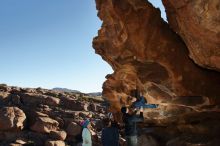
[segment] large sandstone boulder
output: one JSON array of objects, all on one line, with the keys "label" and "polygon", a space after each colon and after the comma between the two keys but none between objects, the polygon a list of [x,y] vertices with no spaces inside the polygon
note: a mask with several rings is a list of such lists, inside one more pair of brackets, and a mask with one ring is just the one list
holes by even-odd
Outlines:
[{"label": "large sandstone boulder", "polygon": [[[220,93],[220,76],[218,72],[210,71],[198,67],[188,56],[188,49],[183,42],[180,37],[169,28],[168,24],[163,21],[160,15],[160,11],[152,6],[149,2],[142,0],[133,1],[129,0],[120,0],[116,1],[112,0],[96,0],[98,15],[103,22],[102,27],[99,31],[98,36],[94,38],[93,43],[96,53],[102,56],[102,58],[112,66],[114,73],[105,77],[108,78],[103,85],[103,95],[110,101],[112,110],[119,110],[122,104],[127,104],[126,99],[132,90],[137,88],[142,91],[147,100],[151,103],[160,103],[165,101],[161,99],[166,98],[170,100],[164,100],[168,103],[174,98],[180,96],[201,96],[211,98],[209,99],[216,102],[211,104],[218,104]],[[180,11],[181,16],[189,13]],[[214,1],[209,3],[215,5],[218,3]],[[189,8],[192,4],[198,2],[189,2]],[[214,22],[216,17],[214,15],[212,21]],[[215,35],[214,40],[218,40]],[[187,22],[185,26],[189,26]],[[200,33],[194,33],[197,35]]]},{"label": "large sandstone boulder", "polygon": [[17,107],[5,107],[0,109],[0,130],[6,131],[7,129],[7,131],[14,130],[22,130],[24,128],[24,124],[26,117],[25,113],[20,109]]},{"label": "large sandstone boulder", "polygon": [[[148,103],[159,104],[159,107],[154,109],[144,109],[144,115],[145,121],[143,127],[149,125],[157,126],[165,132],[162,135],[155,133],[163,141],[168,141],[181,133],[205,134],[218,138],[218,131],[219,127],[217,123],[220,117],[219,113],[220,109],[220,75],[219,71],[220,67],[220,39],[219,35],[220,31],[219,10],[220,0],[198,0],[194,1],[186,0],[163,0],[168,16],[169,25],[161,18],[160,10],[153,7],[153,5],[146,0],[96,0],[96,4],[98,12],[98,16],[103,22],[101,28],[98,32],[98,36],[93,39],[93,46],[96,52],[111,66],[114,71],[112,74],[106,76],[106,80],[103,85],[103,95],[111,105],[109,110],[118,115],[117,120],[121,120],[120,110],[121,106],[131,104],[127,98],[135,88],[141,91]],[[166,131],[164,127],[176,127],[170,132]],[[182,139],[178,141],[186,145],[187,141]],[[174,145],[178,145],[178,142],[174,143]],[[198,141],[202,141],[202,137]],[[193,145],[193,143],[188,144]]]},{"label": "large sandstone boulder", "polygon": [[184,1],[176,0],[163,0],[166,10],[168,21],[171,28],[179,34],[186,44],[188,48],[190,54],[190,58],[192,58],[195,63],[205,68],[216,69],[214,70],[220,71],[220,0],[191,0],[193,1],[188,0]]},{"label": "large sandstone boulder", "polygon": [[50,137],[53,139],[58,140],[62,140],[63,142],[66,138],[67,134],[65,131],[51,131],[50,133]]},{"label": "large sandstone boulder", "polygon": [[72,136],[76,136],[80,134],[82,130],[82,127],[76,123],[75,122],[71,122],[68,126],[66,130],[68,135]]},{"label": "large sandstone boulder", "polygon": [[52,106],[56,106],[59,105],[60,101],[60,99],[55,97],[43,95],[42,94],[30,93],[23,93],[25,94],[20,94],[20,96],[22,100],[23,104],[28,105],[34,105],[43,104]]},{"label": "large sandstone boulder", "polygon": [[88,105],[84,105],[86,104],[83,102],[81,102],[75,99],[68,96],[62,96],[61,99],[62,106],[66,107],[67,108],[72,110],[79,111],[87,110]]},{"label": "large sandstone boulder", "polygon": [[35,122],[30,128],[31,128],[31,130],[42,133],[50,133],[52,131],[57,131],[55,130],[59,129],[59,124],[56,120],[52,119],[49,117],[36,117]]}]

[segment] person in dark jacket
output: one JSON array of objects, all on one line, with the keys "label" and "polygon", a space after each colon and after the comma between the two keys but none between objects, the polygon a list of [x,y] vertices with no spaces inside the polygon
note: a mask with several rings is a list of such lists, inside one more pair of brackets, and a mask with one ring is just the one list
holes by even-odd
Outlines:
[{"label": "person in dark jacket", "polygon": [[101,139],[102,141],[103,146],[119,146],[119,132],[117,128],[111,125],[111,120],[107,118],[103,120],[105,127],[102,131]]},{"label": "person in dark jacket", "polygon": [[123,107],[122,106],[121,111],[123,115],[123,120],[125,127],[125,135],[127,143],[127,146],[136,146],[138,145],[137,136],[138,132],[137,131],[137,127],[136,123],[138,122],[142,122],[144,120],[143,115],[143,109],[141,106],[140,111],[140,115],[136,115],[135,113],[129,113],[129,109],[127,107]]}]

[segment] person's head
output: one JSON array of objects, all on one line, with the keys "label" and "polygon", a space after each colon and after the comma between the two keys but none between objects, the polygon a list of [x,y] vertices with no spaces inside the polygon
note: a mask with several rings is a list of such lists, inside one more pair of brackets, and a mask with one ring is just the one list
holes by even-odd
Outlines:
[{"label": "person's head", "polygon": [[124,105],[121,109],[121,111],[124,115],[125,114],[129,112],[129,109],[126,107]]},{"label": "person's head", "polygon": [[82,125],[83,128],[90,128],[91,126],[90,121],[89,120],[85,120]]},{"label": "person's head", "polygon": [[111,120],[109,118],[105,118],[104,120],[103,118],[103,123],[105,127],[110,127],[111,125]]}]

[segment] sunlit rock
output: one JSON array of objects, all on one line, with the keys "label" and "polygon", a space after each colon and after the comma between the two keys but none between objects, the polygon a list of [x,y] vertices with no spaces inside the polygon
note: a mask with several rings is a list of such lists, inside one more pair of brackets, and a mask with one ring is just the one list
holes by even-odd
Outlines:
[{"label": "sunlit rock", "polygon": [[163,0],[168,18],[169,23],[172,29],[179,34],[186,44],[190,53],[190,58],[192,58],[195,63],[205,68],[208,68],[220,71],[220,0],[200,0],[192,1],[188,0],[184,1],[176,0]]}]

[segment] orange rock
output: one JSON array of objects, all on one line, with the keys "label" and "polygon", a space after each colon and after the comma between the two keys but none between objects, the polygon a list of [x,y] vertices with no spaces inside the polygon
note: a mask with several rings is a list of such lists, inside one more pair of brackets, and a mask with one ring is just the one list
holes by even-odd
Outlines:
[{"label": "orange rock", "polygon": [[[187,3],[182,1],[172,0],[167,1],[168,9],[168,16],[172,17],[168,20],[178,20],[178,23],[185,28],[178,26],[172,28],[181,27],[176,31],[180,30],[180,37],[184,36],[182,40],[161,17],[159,9],[154,8],[150,3],[144,0],[138,0],[134,1],[128,0],[96,0],[98,15],[103,22],[102,26],[98,33],[98,36],[93,39],[93,46],[97,54],[110,64],[115,73],[106,76],[106,80],[103,85],[103,96],[109,100],[111,104],[111,111],[119,111],[121,106],[127,104],[126,99],[132,90],[137,88],[142,91],[146,99],[151,103],[165,103],[169,104],[175,96],[202,96],[210,98],[216,98],[220,96],[220,73],[202,68],[195,63],[212,68],[213,64],[209,66],[209,60],[207,64],[201,63],[204,58],[206,63],[210,54],[218,57],[212,57],[212,62],[214,62],[216,68],[218,65],[219,49],[219,37],[215,34],[219,33],[219,24],[215,19],[219,18],[218,8],[213,8],[216,13],[210,13],[210,20],[201,19],[202,25],[207,25],[209,29],[206,37],[204,27],[196,23],[192,24],[187,22],[195,22],[193,13],[197,14],[200,1]],[[204,2],[213,7],[218,5],[218,0]],[[201,47],[192,51],[191,47],[197,44]],[[195,61],[194,63],[189,57],[189,51]],[[213,48],[216,48],[216,54],[212,54]],[[197,56],[192,55],[198,50]],[[184,9],[173,9],[179,7]],[[187,46],[184,44],[183,40],[186,42]],[[181,17],[176,17],[180,15],[181,13]]]},{"label": "orange rock", "polygon": [[0,130],[2,131],[6,131],[17,130],[19,131],[23,129],[24,128],[24,124],[26,117],[25,113],[20,109],[17,107],[5,107],[0,109]]},{"label": "orange rock", "polygon": [[218,0],[196,1],[191,1],[169,0],[163,0],[168,18],[169,24],[173,30],[177,32],[181,37],[184,41],[187,46],[190,53],[190,57],[199,65],[205,68],[216,69],[214,70],[220,71],[220,59],[219,61],[220,55],[220,20],[219,22],[220,14],[220,7],[219,9],[220,1]]},{"label": "orange rock", "polygon": [[54,120],[49,117],[37,117],[35,122],[30,128],[31,130],[41,133],[50,133],[50,131],[56,131],[59,127],[58,128],[59,124],[56,120]]}]

